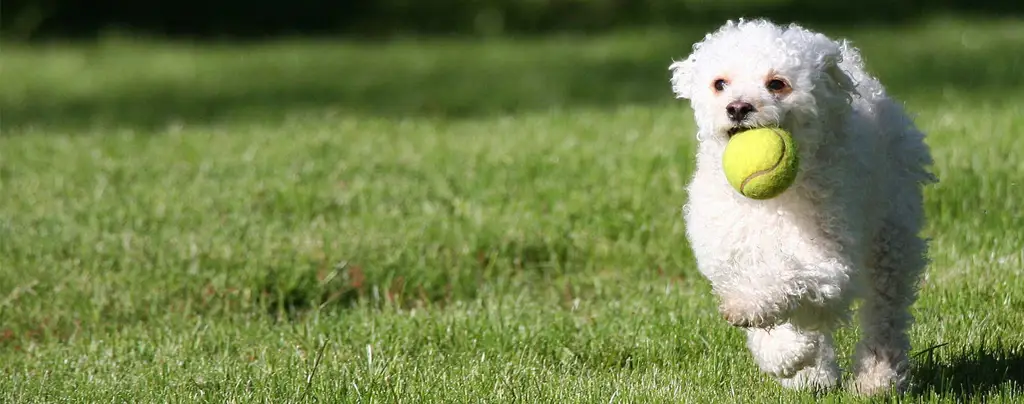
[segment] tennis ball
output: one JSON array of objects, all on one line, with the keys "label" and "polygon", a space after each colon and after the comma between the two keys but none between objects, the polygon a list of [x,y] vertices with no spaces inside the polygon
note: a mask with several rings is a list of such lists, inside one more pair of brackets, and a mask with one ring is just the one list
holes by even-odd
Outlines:
[{"label": "tennis ball", "polygon": [[728,142],[722,158],[723,168],[729,184],[746,197],[759,200],[769,199],[777,196],[793,184],[797,174],[799,161],[796,146],[792,137],[788,132],[780,128],[758,128],[736,133]]}]

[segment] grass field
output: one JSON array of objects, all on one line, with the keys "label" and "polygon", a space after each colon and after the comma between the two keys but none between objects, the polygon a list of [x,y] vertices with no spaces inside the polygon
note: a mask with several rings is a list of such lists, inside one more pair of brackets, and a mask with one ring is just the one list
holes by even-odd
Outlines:
[{"label": "grass field", "polygon": [[[842,390],[819,397],[785,391],[755,370],[740,333],[719,318],[708,286],[694,267],[680,212],[692,166],[693,124],[688,106],[671,98],[666,65],[684,56],[701,33],[696,30],[491,41],[437,40],[358,43],[298,40],[246,45],[195,45],[113,40],[96,45],[29,47],[4,44],[0,98],[0,402],[601,402],[856,402]],[[943,20],[913,27],[828,31],[851,37],[893,94],[904,100],[928,133],[941,183],[926,191],[933,260],[916,307],[914,383],[907,400],[929,402],[1010,402],[1024,400],[1024,42],[1024,22]],[[856,338],[855,328],[836,336],[846,358]]]}]

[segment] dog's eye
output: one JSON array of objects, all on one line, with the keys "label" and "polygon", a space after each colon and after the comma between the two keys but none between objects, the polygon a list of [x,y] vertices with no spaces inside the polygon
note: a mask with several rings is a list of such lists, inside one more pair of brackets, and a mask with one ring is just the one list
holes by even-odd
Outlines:
[{"label": "dog's eye", "polygon": [[777,92],[785,90],[787,88],[787,84],[783,81],[778,79],[773,79],[766,82],[766,86],[770,91]]},{"label": "dog's eye", "polygon": [[716,91],[723,91],[728,83],[723,79],[718,79],[713,82],[713,86]]}]

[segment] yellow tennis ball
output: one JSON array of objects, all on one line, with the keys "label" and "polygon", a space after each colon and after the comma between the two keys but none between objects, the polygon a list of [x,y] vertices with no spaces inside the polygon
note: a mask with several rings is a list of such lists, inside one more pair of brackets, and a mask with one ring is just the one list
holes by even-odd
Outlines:
[{"label": "yellow tennis ball", "polygon": [[747,197],[760,200],[774,198],[780,194],[793,184],[797,175],[799,160],[795,142],[788,132],[780,128],[758,128],[736,133],[728,142],[722,158],[723,167],[728,181],[738,192]]}]

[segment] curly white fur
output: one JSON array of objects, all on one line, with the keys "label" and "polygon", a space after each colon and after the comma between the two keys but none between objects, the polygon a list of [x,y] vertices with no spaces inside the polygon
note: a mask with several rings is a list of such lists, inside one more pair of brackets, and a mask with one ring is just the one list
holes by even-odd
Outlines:
[{"label": "curly white fur", "polygon": [[[889,97],[881,83],[865,71],[858,51],[845,41],[836,41],[796,25],[781,26],[765,20],[732,20],[697,44],[687,59],[670,64],[672,89],[679,98],[689,99],[698,125],[696,167],[684,211],[688,235],[699,269],[720,299],[722,316],[735,325],[747,327],[748,344],[759,367],[789,388],[833,388],[840,379],[831,337],[832,331],[849,319],[853,299],[863,299],[860,318],[863,335],[854,358],[854,390],[866,394],[904,388],[908,366],[910,307],[916,299],[917,281],[926,264],[927,244],[918,234],[924,224],[922,186],[937,180],[926,168],[933,162],[923,136],[899,104]],[[798,146],[801,164],[795,184],[775,199],[760,200],[747,199],[729,187],[721,167],[721,157],[731,129],[738,127],[780,126],[791,132]],[[726,105],[737,100],[751,104],[755,110],[738,123],[726,114]],[[785,89],[767,88],[768,80],[783,80]]]}]

